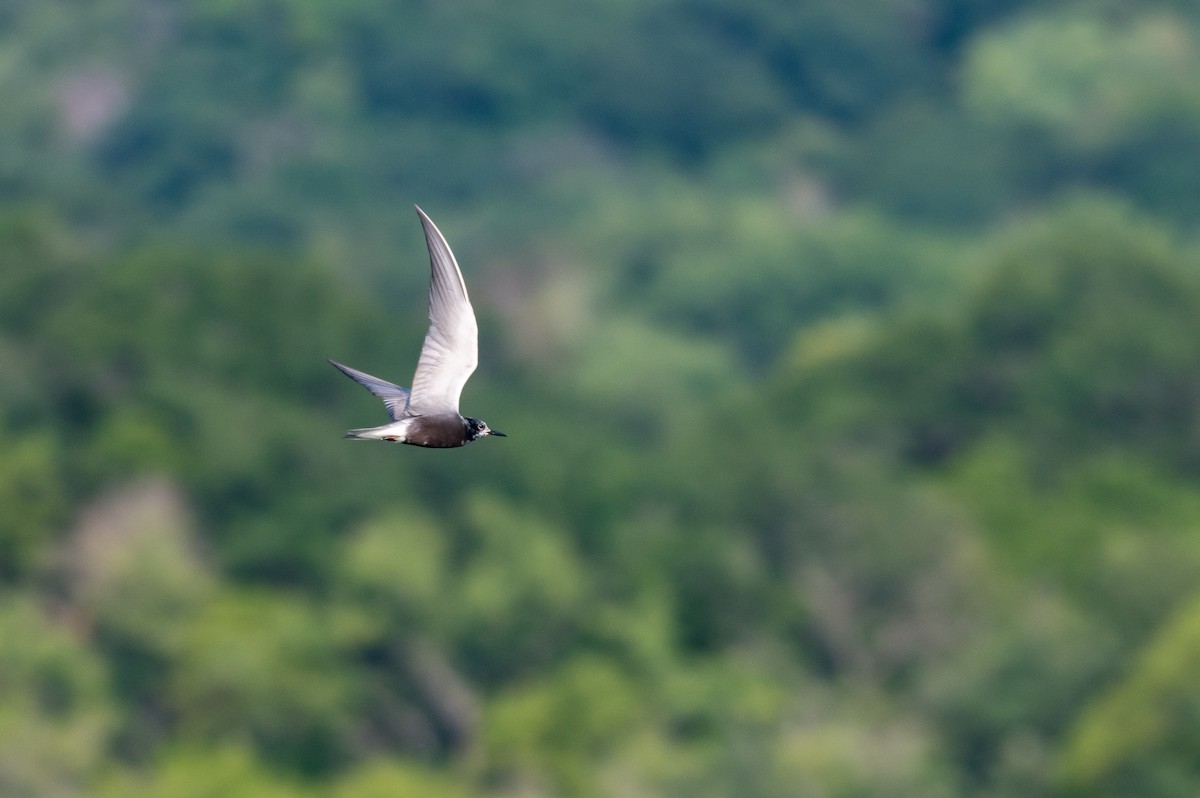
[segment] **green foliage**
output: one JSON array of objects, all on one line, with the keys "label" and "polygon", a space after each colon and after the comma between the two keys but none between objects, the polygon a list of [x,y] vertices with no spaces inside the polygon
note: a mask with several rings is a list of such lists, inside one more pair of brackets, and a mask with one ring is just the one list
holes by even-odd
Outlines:
[{"label": "green foliage", "polygon": [[[1200,788],[1188,674],[1194,672],[1200,406],[1196,60],[1200,17],[1187,2],[661,0],[614,3],[214,0],[180,4],[47,0],[0,7],[0,582],[0,792],[5,795],[896,796],[1194,795]],[[424,331],[427,270],[412,201],[430,210],[456,247],[481,324],[481,361],[461,405],[512,436],[446,452],[342,442],[341,429],[383,421],[378,402],[321,362],[328,356],[406,383]]]},{"label": "green foliage", "polygon": [[1196,67],[1197,52],[1193,29],[1179,15],[1152,8],[1147,14],[1097,15],[1079,9],[1057,14],[1031,15],[978,38],[967,58],[966,99],[977,111],[1005,124],[1044,127],[1075,147],[1090,149],[1111,147],[1137,126],[1154,124],[1159,113],[1193,113],[1200,108],[1196,86],[1183,76]]},{"label": "green foliage", "polygon": [[1189,433],[1200,397],[1195,376],[1200,370],[1200,351],[1189,332],[1200,305],[1200,287],[1182,252],[1159,231],[1109,206],[1088,202],[1070,205],[1052,220],[1025,227],[998,245],[989,273],[958,318],[917,317],[893,327],[853,359],[837,363],[823,376],[820,368],[791,377],[794,392],[803,392],[813,378],[839,380],[838,370],[851,362],[850,380],[885,387],[879,403],[855,417],[898,442],[906,454],[916,460],[939,461],[969,445],[983,430],[1008,430],[1028,441],[1048,464],[1059,454],[1094,453],[1115,447],[1138,451],[1183,470],[1194,468],[1195,442]]},{"label": "green foliage", "polygon": [[255,759],[248,749],[228,745],[211,748],[180,748],[167,754],[153,771],[142,773],[123,773],[107,779],[98,794],[105,797],[132,796],[142,798],[170,795],[182,798],[217,798],[222,795],[238,798],[305,798],[315,793],[293,780],[279,777]]},{"label": "green foliage", "polygon": [[338,648],[320,623],[314,623],[313,607],[282,596],[226,591],[187,629],[168,696],[171,707],[185,719],[181,731],[186,737],[210,743],[226,738],[246,741],[266,758],[295,767],[302,772],[320,771],[335,765],[343,752],[339,748],[339,736],[347,722],[352,688],[347,672],[336,669]]},{"label": "green foliage", "polygon": [[1081,616],[1062,598],[1049,594],[1019,596],[1001,588],[987,610],[986,624],[961,647],[925,669],[921,675],[920,697],[942,732],[942,740],[968,783],[1006,795],[1047,794],[1054,782],[1054,752],[1065,731],[1063,724],[1084,701],[1113,654],[1113,635],[1094,619]]},{"label": "green foliage", "polygon": [[1080,6],[1055,14],[1029,15],[977,38],[966,58],[963,90],[965,106],[993,127],[1010,130],[1033,145],[1030,155],[1044,163],[1043,177],[1030,177],[1040,183],[1046,173],[1071,173],[1088,182],[1114,187],[1166,216],[1191,219],[1198,208],[1191,197],[1196,186],[1189,166],[1200,131],[1200,94],[1185,76],[1196,69],[1200,50],[1195,24],[1169,4],[1151,4],[1097,15]]},{"label": "green foliage", "polygon": [[19,437],[11,441],[0,441],[5,449],[5,456],[0,463],[0,500],[7,509],[0,519],[0,577],[9,579],[23,575],[36,563],[46,544],[53,536],[55,526],[63,522],[63,495],[56,449],[51,438],[37,433]]},{"label": "green foliage", "polygon": [[1200,574],[1200,552],[1195,541],[1197,512],[1200,508],[1200,496],[1187,482],[1156,472],[1136,460],[1114,457],[1092,461],[1055,476],[1040,474],[1038,464],[1011,440],[996,440],[983,444],[965,460],[955,475],[956,488],[974,510],[997,553],[1022,572],[1052,581],[1070,590],[1101,613],[1109,625],[1133,635],[1169,610]]},{"label": "green foliage", "polygon": [[588,576],[560,531],[516,510],[497,497],[469,496],[468,516],[476,548],[455,581],[455,599],[450,606],[454,632],[461,650],[476,664],[477,676],[486,681],[502,675],[510,678],[530,667],[543,666],[559,658],[580,625],[589,595]]},{"label": "green foliage", "polygon": [[1193,678],[1200,656],[1200,613],[1194,601],[1179,610],[1133,662],[1130,672],[1108,687],[1085,709],[1065,748],[1060,775],[1064,786],[1078,791],[1119,791],[1135,789],[1149,796],[1181,795],[1197,777],[1195,761],[1191,755],[1196,738],[1198,713]]},{"label": "green foliage", "polygon": [[449,563],[445,530],[430,518],[423,517],[418,508],[403,508],[369,522],[349,540],[339,570],[339,580],[352,599],[370,608],[370,612],[379,622],[408,627],[429,619],[446,597]]},{"label": "green foliage", "polygon": [[463,780],[433,771],[428,768],[401,761],[384,761],[365,766],[335,784],[332,794],[335,798],[391,798],[402,795],[425,796],[432,798],[466,798],[474,794]]},{"label": "green foliage", "polygon": [[669,321],[679,321],[689,332],[736,340],[752,362],[770,362],[798,324],[812,324],[833,316],[912,304],[916,298],[943,294],[951,282],[953,250],[945,243],[901,229],[872,214],[848,214],[816,224],[799,225],[794,217],[773,207],[741,204],[733,208],[704,208],[699,211],[711,216],[681,222],[672,246],[655,258],[657,266],[644,293],[650,306]]},{"label": "green foliage", "polygon": [[104,661],[71,635],[61,622],[55,623],[26,598],[6,593],[0,612],[0,731],[8,741],[0,752],[0,783],[6,793],[16,796],[85,795],[92,777],[103,763],[114,730],[115,708],[107,687]]},{"label": "green foliage", "polygon": [[591,771],[597,761],[604,761],[633,728],[638,714],[638,696],[621,673],[604,661],[581,657],[552,674],[541,683],[527,688],[518,688],[497,697],[486,721],[485,746],[498,778],[519,785],[527,781],[535,785],[543,778],[548,778],[552,792],[583,795],[597,792]]},{"label": "green foliage", "polygon": [[182,631],[195,616],[214,588],[212,577],[196,552],[194,533],[181,497],[173,484],[150,481],[114,492],[87,509],[64,549],[64,581],[76,607],[91,617],[102,633],[166,656],[177,654]]}]

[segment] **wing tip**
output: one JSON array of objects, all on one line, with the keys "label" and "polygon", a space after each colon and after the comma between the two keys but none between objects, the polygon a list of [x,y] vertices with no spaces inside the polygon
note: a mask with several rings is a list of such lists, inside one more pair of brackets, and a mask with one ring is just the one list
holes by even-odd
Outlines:
[{"label": "wing tip", "polygon": [[426,238],[427,245],[432,253],[434,246],[449,251],[449,245],[444,236],[434,222],[424,211],[420,206],[414,204]]},{"label": "wing tip", "polygon": [[[463,297],[469,305],[469,296],[461,270],[447,240],[435,223],[430,218],[419,206],[413,205],[419,215],[425,237],[427,248],[430,256],[432,271],[432,279],[435,284],[445,280],[455,281]],[[448,274],[439,274],[444,271]]]}]

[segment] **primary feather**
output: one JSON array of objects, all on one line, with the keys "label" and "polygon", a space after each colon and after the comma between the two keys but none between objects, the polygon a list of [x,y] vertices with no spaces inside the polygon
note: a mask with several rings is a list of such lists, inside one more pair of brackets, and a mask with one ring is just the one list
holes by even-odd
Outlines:
[{"label": "primary feather", "polygon": [[457,413],[462,390],[478,363],[478,333],[476,320],[459,267],[449,246],[437,227],[421,209],[417,207],[430,255],[431,271],[429,306],[430,326],[423,345],[408,401],[408,412],[416,416],[451,411]]},{"label": "primary feather", "polygon": [[353,379],[383,401],[388,411],[390,420],[396,421],[403,417],[406,412],[409,398],[409,390],[330,359],[328,362]]}]

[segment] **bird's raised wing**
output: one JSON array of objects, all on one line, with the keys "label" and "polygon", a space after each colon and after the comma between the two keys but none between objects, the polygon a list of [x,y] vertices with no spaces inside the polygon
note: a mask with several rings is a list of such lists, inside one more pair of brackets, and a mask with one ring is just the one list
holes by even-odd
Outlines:
[{"label": "bird's raised wing", "polygon": [[370,375],[330,359],[329,363],[370,391],[373,394],[383,400],[388,410],[389,416],[392,421],[398,421],[405,413],[409,398],[409,391],[402,387]]},{"label": "bird's raised wing", "polygon": [[478,365],[477,323],[460,270],[446,240],[425,213],[417,206],[430,256],[431,270],[429,305],[430,326],[421,352],[409,399],[409,413],[415,415],[435,414],[458,411],[460,395],[467,380]]}]

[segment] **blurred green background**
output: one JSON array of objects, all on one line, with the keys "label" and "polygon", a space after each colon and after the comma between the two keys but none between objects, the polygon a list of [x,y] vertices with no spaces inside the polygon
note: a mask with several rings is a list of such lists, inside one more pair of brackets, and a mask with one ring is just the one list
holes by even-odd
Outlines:
[{"label": "blurred green background", "polygon": [[[0,788],[6,798],[509,796],[876,797],[1196,796],[1200,786],[1200,4],[1192,0],[649,0],[582,4],[541,0],[7,0],[0,8]],[[407,385],[424,332],[428,265],[413,202],[429,211],[458,253],[481,321],[481,362],[462,407],[512,436],[446,452],[344,441],[343,429],[383,422],[380,404],[323,362],[328,356]]]}]

